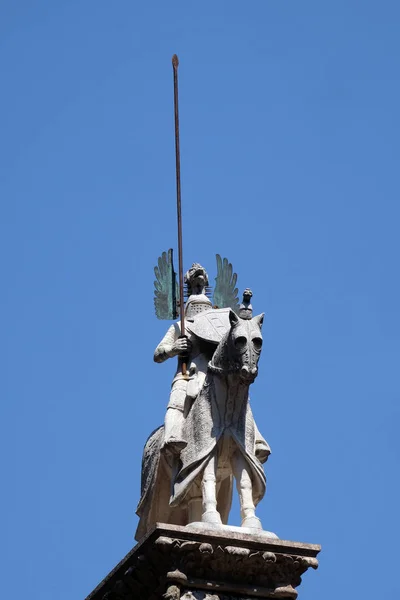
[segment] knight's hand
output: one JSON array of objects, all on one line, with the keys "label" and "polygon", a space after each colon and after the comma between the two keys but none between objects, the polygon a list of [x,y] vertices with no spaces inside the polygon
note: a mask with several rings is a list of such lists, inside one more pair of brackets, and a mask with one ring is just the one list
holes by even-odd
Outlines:
[{"label": "knight's hand", "polygon": [[185,356],[189,354],[191,350],[192,346],[191,341],[185,336],[178,338],[174,343],[173,347],[173,351],[175,355]]}]

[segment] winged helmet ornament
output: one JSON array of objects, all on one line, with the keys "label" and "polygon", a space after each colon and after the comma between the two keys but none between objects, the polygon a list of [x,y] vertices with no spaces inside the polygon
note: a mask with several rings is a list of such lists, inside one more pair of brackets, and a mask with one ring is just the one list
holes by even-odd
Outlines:
[{"label": "winged helmet ornament", "polygon": [[[168,252],[163,252],[154,270],[156,279],[154,283],[154,302],[156,315],[158,319],[173,320],[178,318],[178,312],[179,286],[173,264],[173,250],[169,248]],[[236,287],[237,279],[237,274],[233,272],[232,264],[225,258],[222,259],[218,253],[216,256],[217,266],[217,275],[215,279],[215,286],[213,296],[213,303],[215,308],[231,308],[235,313],[239,313],[238,287]],[[211,289],[207,286],[207,294],[211,293]]]},{"label": "winged helmet ornament", "polygon": [[169,248],[168,252],[163,252],[161,256],[158,258],[158,262],[154,269],[155,276],[154,287],[154,302],[156,315],[158,319],[169,320],[173,320],[178,317],[177,304],[177,298],[179,298],[179,286],[173,264],[173,250]]}]

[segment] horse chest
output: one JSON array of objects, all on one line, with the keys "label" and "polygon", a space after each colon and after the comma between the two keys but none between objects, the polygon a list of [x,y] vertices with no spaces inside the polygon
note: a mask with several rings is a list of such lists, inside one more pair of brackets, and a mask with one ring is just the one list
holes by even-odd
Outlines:
[{"label": "horse chest", "polygon": [[246,406],[247,395],[245,387],[239,384],[234,386],[222,385],[220,384],[217,388],[215,398],[218,410],[220,421],[220,426],[225,429],[231,427],[236,428],[239,420]]},{"label": "horse chest", "polygon": [[218,469],[222,477],[229,475],[231,471],[231,460],[233,455],[237,449],[237,446],[228,429],[224,433],[218,445]]}]

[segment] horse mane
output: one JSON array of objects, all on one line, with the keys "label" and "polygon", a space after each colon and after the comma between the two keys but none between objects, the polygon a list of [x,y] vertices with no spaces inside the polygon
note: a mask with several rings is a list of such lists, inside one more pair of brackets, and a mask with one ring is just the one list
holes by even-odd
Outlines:
[{"label": "horse mane", "polygon": [[234,362],[230,360],[231,351],[232,347],[231,340],[231,336],[232,328],[230,328],[228,332],[224,334],[215,351],[211,359],[208,364],[208,370],[216,374],[226,374],[234,372],[237,370],[239,370],[235,368],[233,369],[230,367],[234,366]]}]

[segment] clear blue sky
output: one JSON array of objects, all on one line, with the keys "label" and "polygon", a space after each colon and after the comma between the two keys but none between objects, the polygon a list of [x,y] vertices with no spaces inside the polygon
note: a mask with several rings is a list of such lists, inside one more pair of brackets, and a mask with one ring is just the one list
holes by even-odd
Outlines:
[{"label": "clear blue sky", "polygon": [[[2,1],[0,8],[1,135],[0,158],[2,289],[1,299],[2,557],[2,598],[53,600],[83,599],[133,545],[139,491],[141,452],[147,435],[163,420],[174,363],[154,364],[151,356],[169,323],[156,320],[153,310],[153,267],[160,252],[176,244],[172,82],[171,56],[176,51],[180,59],[182,179],[185,266],[200,260],[215,278],[215,252],[229,257],[239,275],[239,288],[252,287],[255,312],[266,312],[260,374],[252,392],[253,412],[274,453],[267,464],[268,492],[258,512],[265,526],[283,538],[323,544],[319,571],[305,575],[299,599],[316,600],[397,598],[397,551],[399,492],[400,303],[399,262],[400,4],[395,0],[208,2],[146,2],[92,0]],[[237,502],[230,522],[239,524]]]}]

